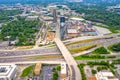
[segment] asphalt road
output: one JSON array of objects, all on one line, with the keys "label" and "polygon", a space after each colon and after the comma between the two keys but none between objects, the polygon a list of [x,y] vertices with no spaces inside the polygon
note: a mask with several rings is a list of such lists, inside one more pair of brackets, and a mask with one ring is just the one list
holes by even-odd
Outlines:
[{"label": "asphalt road", "polygon": [[9,56],[16,56],[29,55],[38,54],[42,54],[47,53],[44,55],[51,53],[53,53],[60,54],[59,50],[56,48],[46,48],[48,49],[44,48],[46,49],[38,49],[28,50],[14,51],[0,51],[0,57]]},{"label": "asphalt road", "polygon": [[67,46],[68,49],[82,47],[87,46],[95,44],[99,44],[104,46],[107,47],[110,45],[114,44],[118,42],[120,42],[120,37],[113,37],[115,38],[104,39],[100,39],[93,41],[84,43],[78,44]]},{"label": "asphalt road", "polygon": [[19,62],[32,61],[32,62],[35,61],[42,61],[40,60],[45,61],[62,61],[64,59],[60,58],[52,58],[46,59],[48,58],[42,59],[44,58],[40,59],[38,59],[34,60],[36,59],[32,59],[29,57],[24,58],[20,57],[22,58],[9,58],[5,59],[7,58],[3,59],[5,58],[1,59],[0,58],[0,63],[8,63]]}]

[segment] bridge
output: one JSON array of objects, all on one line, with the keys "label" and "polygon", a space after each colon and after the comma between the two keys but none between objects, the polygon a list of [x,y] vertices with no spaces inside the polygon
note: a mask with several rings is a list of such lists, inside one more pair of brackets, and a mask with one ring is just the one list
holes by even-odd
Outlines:
[{"label": "bridge", "polygon": [[59,24],[56,25],[58,25],[56,31],[56,36],[54,40],[57,46],[61,52],[65,60],[68,65],[69,69],[73,72],[71,72],[72,79],[70,80],[81,80],[81,75],[79,69],[77,65],[77,62],[76,62],[71,54],[63,43],[60,39],[59,28]]}]

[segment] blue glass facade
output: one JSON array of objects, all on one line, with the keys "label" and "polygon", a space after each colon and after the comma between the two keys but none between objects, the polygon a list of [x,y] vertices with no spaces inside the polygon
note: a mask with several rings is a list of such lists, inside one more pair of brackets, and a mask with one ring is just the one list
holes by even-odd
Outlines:
[{"label": "blue glass facade", "polygon": [[61,17],[60,18],[60,23],[63,22],[65,23],[65,17],[63,16]]}]

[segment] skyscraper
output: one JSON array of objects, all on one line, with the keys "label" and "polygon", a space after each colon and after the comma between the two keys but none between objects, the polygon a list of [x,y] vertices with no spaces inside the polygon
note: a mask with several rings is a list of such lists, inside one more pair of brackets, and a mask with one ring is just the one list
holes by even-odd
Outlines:
[{"label": "skyscraper", "polygon": [[65,22],[65,18],[66,17],[62,16],[60,18],[60,31],[61,39],[64,39],[66,31]]},{"label": "skyscraper", "polygon": [[62,16],[60,18],[60,23],[65,23],[65,18],[66,17]]},{"label": "skyscraper", "polygon": [[53,23],[56,23],[57,21],[57,16],[56,11],[57,10],[53,9]]}]

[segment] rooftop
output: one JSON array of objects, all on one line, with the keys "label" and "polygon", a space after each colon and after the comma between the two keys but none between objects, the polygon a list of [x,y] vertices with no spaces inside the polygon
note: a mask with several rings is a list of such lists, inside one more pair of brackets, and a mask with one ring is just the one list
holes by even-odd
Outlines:
[{"label": "rooftop", "polygon": [[88,80],[97,80],[95,76],[91,76],[86,79]]},{"label": "rooftop", "polygon": [[16,67],[16,65],[12,64],[7,64],[5,65],[0,65],[0,76],[7,76],[13,72],[13,71]]},{"label": "rooftop", "polygon": [[41,63],[37,63],[34,70],[35,75],[39,75],[40,74],[41,66],[42,66]]},{"label": "rooftop", "polygon": [[76,29],[68,29],[67,32],[69,34],[73,33],[74,34],[78,33]]},{"label": "rooftop", "polygon": [[73,17],[72,19],[71,17],[71,20],[75,20],[82,21],[85,19],[81,18],[77,18]]},{"label": "rooftop", "polygon": [[96,75],[97,80],[118,80],[120,79],[116,78],[112,72],[98,72]]},{"label": "rooftop", "polygon": [[26,18],[38,18],[38,16],[29,16]]},{"label": "rooftop", "polygon": [[61,74],[66,74],[67,72],[67,70],[66,63],[61,63]]}]

